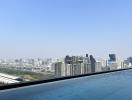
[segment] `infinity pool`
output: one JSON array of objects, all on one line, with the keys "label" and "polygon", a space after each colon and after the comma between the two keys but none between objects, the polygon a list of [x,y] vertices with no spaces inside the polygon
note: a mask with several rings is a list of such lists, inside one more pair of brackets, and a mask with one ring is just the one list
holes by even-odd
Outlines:
[{"label": "infinity pool", "polygon": [[78,78],[60,81],[50,83],[46,83],[38,85],[29,86],[6,90],[1,90],[0,93],[0,100],[132,100],[132,70],[124,70],[124,71],[108,73],[104,74],[89,76]]}]

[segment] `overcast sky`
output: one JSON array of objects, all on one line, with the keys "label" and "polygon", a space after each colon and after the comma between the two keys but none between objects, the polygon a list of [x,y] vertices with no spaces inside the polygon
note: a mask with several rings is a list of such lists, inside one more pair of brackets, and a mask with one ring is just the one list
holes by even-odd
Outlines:
[{"label": "overcast sky", "polygon": [[67,54],[72,55],[85,55],[85,53],[92,54],[96,57],[104,58],[107,57],[109,53],[114,53],[118,55],[118,58],[125,58],[132,55],[132,45],[131,47],[132,39],[132,0],[0,0],[0,58],[28,58],[45,57],[43,58],[52,57],[61,57],[67,55]]}]

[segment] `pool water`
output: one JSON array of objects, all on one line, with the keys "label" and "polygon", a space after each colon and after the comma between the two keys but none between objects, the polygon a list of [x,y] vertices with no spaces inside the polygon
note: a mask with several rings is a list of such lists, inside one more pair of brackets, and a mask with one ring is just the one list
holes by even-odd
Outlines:
[{"label": "pool water", "polygon": [[29,86],[17,88],[16,89],[2,90],[0,92],[0,100],[132,100],[132,70],[124,70],[124,71],[108,73],[104,74],[89,76],[78,78],[60,81],[50,83],[46,83],[38,85]]}]

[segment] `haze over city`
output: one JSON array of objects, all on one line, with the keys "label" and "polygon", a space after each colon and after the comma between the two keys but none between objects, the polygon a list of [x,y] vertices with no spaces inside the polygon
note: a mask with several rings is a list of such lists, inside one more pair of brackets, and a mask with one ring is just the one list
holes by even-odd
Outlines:
[{"label": "haze over city", "polygon": [[128,56],[132,56],[132,49],[130,43],[132,43],[132,29],[131,31],[132,23],[132,5],[131,7],[132,1],[130,0],[72,0],[30,0],[24,0],[20,1],[16,0],[1,0],[0,3],[0,58],[29,58],[42,57],[46,58],[51,57],[63,57],[68,54],[71,55],[85,55],[85,53],[93,54],[96,57],[107,58],[109,53],[113,53],[117,54],[118,58],[122,59],[126,59]]}]

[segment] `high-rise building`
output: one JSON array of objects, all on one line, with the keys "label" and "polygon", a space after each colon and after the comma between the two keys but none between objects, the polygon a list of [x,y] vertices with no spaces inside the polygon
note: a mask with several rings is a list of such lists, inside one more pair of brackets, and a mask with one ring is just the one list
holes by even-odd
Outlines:
[{"label": "high-rise building", "polygon": [[69,57],[71,56],[66,56],[64,59],[64,61],[58,61],[54,64],[55,68],[55,74],[57,77],[66,76],[71,76],[85,74],[93,72],[95,72],[96,62],[92,55],[89,57],[87,53],[86,56],[87,57],[77,56],[73,56]]},{"label": "high-rise building", "polygon": [[109,68],[110,70],[114,70],[118,69],[118,63],[116,62],[110,62],[109,64]]},{"label": "high-rise building", "polygon": [[[71,56],[73,57],[67,56],[66,55],[65,59],[66,73],[68,73],[67,75],[69,75],[69,74],[68,69],[70,72],[70,76],[79,75],[81,74],[81,65],[83,62],[83,58],[76,56]],[[71,68],[68,68],[69,67]]]},{"label": "high-rise building", "polygon": [[108,65],[110,70],[113,70],[118,69],[118,65],[117,61],[116,56],[115,54],[109,54],[109,58],[110,58],[108,61]]},{"label": "high-rise building", "polygon": [[68,55],[67,55],[64,60],[65,60],[65,70],[66,76],[71,76],[72,74],[72,58]]},{"label": "high-rise building", "polygon": [[70,64],[65,64],[65,67],[66,71],[65,69],[66,75],[67,76],[71,76],[71,69],[72,65]]},{"label": "high-rise building", "polygon": [[100,61],[96,61],[95,72],[101,72],[102,70],[102,62]]},{"label": "high-rise building", "polygon": [[81,69],[83,61],[83,58],[81,57],[76,56],[72,56],[71,58],[72,60],[71,64],[71,68],[70,72],[71,70],[71,75],[74,75],[72,76],[76,75],[80,75],[81,73]]},{"label": "high-rise building", "polygon": [[87,53],[85,59],[84,57],[83,67],[84,69],[82,73],[85,74],[92,72],[91,71],[91,62],[89,57]]},{"label": "high-rise building", "polygon": [[66,76],[65,68],[65,64],[62,62],[56,62],[55,65],[55,76],[58,77]]},{"label": "high-rise building", "polygon": [[90,55],[91,67],[91,71],[92,73],[95,72],[95,66],[96,62],[95,58],[91,55]]},{"label": "high-rise building", "polygon": [[130,57],[128,58],[126,59],[128,60],[124,60],[124,68],[128,68],[132,67],[132,57]]},{"label": "high-rise building", "polygon": [[128,62],[132,64],[132,57],[128,57],[127,60]]},{"label": "high-rise building", "polygon": [[109,54],[109,59],[110,57],[109,61],[116,62],[116,55],[114,54]]},{"label": "high-rise building", "polygon": [[67,64],[71,64],[72,63],[72,59],[68,54],[65,58],[65,63]]}]

